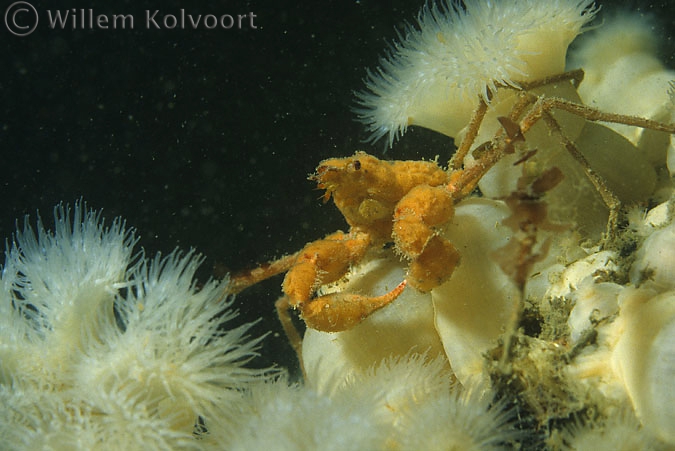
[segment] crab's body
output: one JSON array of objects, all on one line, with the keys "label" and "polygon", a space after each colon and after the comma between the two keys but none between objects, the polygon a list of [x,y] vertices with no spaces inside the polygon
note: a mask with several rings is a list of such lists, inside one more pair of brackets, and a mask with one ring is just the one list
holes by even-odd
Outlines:
[{"label": "crab's body", "polygon": [[[283,289],[291,306],[300,310],[308,326],[322,331],[336,331],[348,329],[376,310],[394,300],[408,283],[418,290],[427,291],[441,283],[450,276],[459,259],[458,253],[452,245],[437,234],[437,228],[451,219],[454,209],[451,191],[444,186],[448,183],[448,173],[434,162],[424,161],[383,161],[361,151],[350,157],[326,160],[320,163],[315,174],[309,177],[317,182],[319,187],[326,190],[324,201],[332,198],[350,227],[349,233],[336,232],[320,240],[310,243],[297,255],[283,283]],[[371,298],[354,294],[330,295],[311,299],[320,286],[337,280],[344,276],[351,265],[360,260],[371,247],[393,241],[399,254],[412,261],[408,279],[385,296]]]},{"label": "crab's body", "polygon": [[393,224],[392,219],[395,208],[399,201],[415,187],[419,185],[439,186],[447,183],[448,174],[433,161],[384,161],[360,151],[351,157],[327,159],[319,164],[316,174],[309,178],[317,182],[319,188],[326,190],[324,200],[332,197],[336,206],[340,210],[350,227],[361,229],[386,241],[391,238]]}]

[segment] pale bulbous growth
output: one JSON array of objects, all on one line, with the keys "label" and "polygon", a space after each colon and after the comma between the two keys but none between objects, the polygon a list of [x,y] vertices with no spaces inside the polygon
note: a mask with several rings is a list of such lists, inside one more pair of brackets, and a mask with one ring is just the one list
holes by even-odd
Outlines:
[{"label": "pale bulbous growth", "polygon": [[627,211],[627,218],[629,222],[628,227],[633,230],[641,237],[647,237],[656,230],[666,227],[671,223],[672,215],[671,213],[673,205],[668,200],[647,211],[639,207],[632,208]]},{"label": "pale bulbous growth", "polygon": [[563,297],[570,296],[573,291],[581,287],[583,282],[603,272],[610,272],[617,271],[619,268],[616,262],[618,259],[616,252],[607,250],[603,250],[578,259],[565,268],[557,277],[555,281],[551,283],[544,297],[549,298]]},{"label": "pale bulbous growth", "polygon": [[572,343],[578,343],[587,332],[594,327],[593,322],[598,322],[615,314],[618,310],[618,303],[617,299],[623,287],[615,283],[607,282],[602,282],[596,283],[590,274],[573,294],[574,306],[569,315],[568,322]]},{"label": "pale bulbous growth", "polygon": [[[670,84],[675,78],[675,71],[668,70],[658,58],[658,42],[659,37],[651,20],[640,14],[623,14],[607,19],[606,23],[581,38],[579,47],[570,54],[571,67],[580,67],[584,69],[585,77],[578,90],[580,96],[585,104],[602,110],[648,118],[668,123],[673,120],[673,104],[669,94]],[[605,124],[610,128],[624,136],[641,150],[652,164],[659,165],[665,163],[666,151],[670,137],[666,134],[621,124]]]},{"label": "pale bulbous growth", "polygon": [[239,397],[239,389],[248,382],[267,378],[271,371],[243,368],[256,354],[258,341],[245,336],[250,324],[224,330],[223,324],[236,316],[231,307],[233,299],[226,297],[227,282],[209,281],[199,290],[193,277],[201,260],[191,252],[185,255],[175,252],[164,258],[158,256],[148,263],[141,254],[132,258],[135,237],[118,218],[107,228],[99,215],[78,202],[72,210],[61,205],[56,208],[54,231],[47,231],[40,220],[35,233],[28,225],[15,236],[6,258],[0,281],[0,400],[0,443],[11,449],[129,449],[134,449],[141,443],[155,449],[185,449],[195,447],[194,427],[199,418],[209,426],[212,419],[223,414]]},{"label": "pale bulbous growth", "polygon": [[500,224],[509,214],[509,210],[502,202],[481,198],[471,198],[459,204],[452,222],[447,227],[445,235],[461,252],[461,263],[447,282],[432,291],[436,327],[453,370],[462,384],[487,376],[484,370],[484,353],[496,346],[497,341],[513,322],[520,297],[518,288],[511,278],[504,273],[493,257],[494,253],[512,238],[511,229]]},{"label": "pale bulbous growth", "polygon": [[623,383],[634,407],[638,419],[649,432],[670,445],[675,445],[675,393],[672,389],[672,378],[675,373],[675,292],[671,291],[655,296],[652,291],[645,289],[626,289],[619,299],[620,307],[619,325],[622,329],[620,337],[612,356],[612,364],[617,374]]},{"label": "pale bulbous growth", "polygon": [[636,259],[630,271],[630,279],[633,284],[652,288],[661,291],[671,290],[675,289],[675,224],[671,224],[666,227],[656,230],[648,236],[639,248],[636,254]]},{"label": "pale bulbous growth", "polygon": [[[591,273],[576,287],[566,297],[573,300],[574,305],[567,319],[567,325],[569,329],[569,341],[571,346],[581,346],[579,353],[564,370],[570,380],[579,383],[579,390],[583,386],[585,391],[602,393],[607,404],[630,405],[625,389],[612,368],[612,354],[621,332],[621,327],[615,319],[619,309],[618,299],[626,288],[615,283],[597,281],[594,275],[603,274],[602,269],[597,272]],[[548,316],[557,313],[555,309],[549,309]]]},{"label": "pale bulbous growth", "polygon": [[539,79],[564,71],[567,47],[597,12],[591,0],[506,0],[496,1],[482,0],[466,1],[464,5],[449,0],[425,6],[418,16],[417,25],[408,25],[400,34],[400,41],[393,44],[388,54],[380,60],[380,67],[368,73],[366,84],[367,90],[357,93],[359,119],[366,124],[374,141],[386,136],[389,146],[412,125],[419,125],[454,137],[467,125],[480,97],[488,101],[497,86],[518,86],[519,82]]}]

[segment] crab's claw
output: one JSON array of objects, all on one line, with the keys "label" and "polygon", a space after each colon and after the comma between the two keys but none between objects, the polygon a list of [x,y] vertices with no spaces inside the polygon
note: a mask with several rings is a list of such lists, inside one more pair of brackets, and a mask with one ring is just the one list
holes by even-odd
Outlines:
[{"label": "crab's claw", "polygon": [[375,311],[387,305],[396,299],[403,291],[408,281],[404,280],[391,291],[381,296],[372,297],[350,293],[335,293],[320,297],[298,306],[304,320],[308,327],[325,332],[337,332],[347,330],[359,323]]}]

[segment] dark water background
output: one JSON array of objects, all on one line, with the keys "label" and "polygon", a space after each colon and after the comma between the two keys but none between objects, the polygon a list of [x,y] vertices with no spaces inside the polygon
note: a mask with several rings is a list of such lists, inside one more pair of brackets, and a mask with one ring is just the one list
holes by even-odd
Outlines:
[{"label": "dark water background", "polygon": [[[149,254],[193,248],[207,257],[199,277],[248,267],[298,249],[308,242],[346,225],[332,204],[322,205],[319,191],[306,179],[320,160],[332,156],[348,156],[358,149],[381,155],[383,146],[362,143],[367,135],[350,110],[354,105],[352,91],[361,89],[366,67],[374,67],[398,25],[415,18],[422,1],[233,1],[211,2],[162,1],[86,2],[74,1],[32,2],[42,21],[30,36],[16,37],[0,25],[0,238],[10,239],[17,220],[38,210],[49,225],[54,205],[83,198],[91,208],[102,209],[107,220],[120,215],[141,234],[141,244]],[[254,333],[273,330],[265,343],[261,364],[293,362],[292,355],[277,324],[273,304],[280,292],[280,277],[241,294],[236,301],[244,322],[263,316]],[[179,16],[181,7],[191,14],[255,14],[253,30],[247,20],[242,29],[146,29],[144,21],[145,9]],[[46,10],[93,9],[94,14],[132,14],[136,20],[134,29],[48,29]],[[413,128],[387,156],[398,159],[440,156],[446,162],[453,149],[451,140],[427,131]],[[630,2],[628,7],[656,15],[664,38],[664,62],[674,68],[675,3],[669,2]],[[606,11],[614,8],[618,2],[601,2]]]}]

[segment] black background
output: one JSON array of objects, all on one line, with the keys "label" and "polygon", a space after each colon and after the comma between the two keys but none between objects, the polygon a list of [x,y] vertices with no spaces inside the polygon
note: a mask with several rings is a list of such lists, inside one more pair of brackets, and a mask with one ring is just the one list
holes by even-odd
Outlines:
[{"label": "black background", "polygon": [[[41,23],[33,34],[20,39],[3,29],[0,33],[0,202],[0,238],[10,239],[18,220],[39,210],[49,225],[54,205],[83,198],[91,208],[102,209],[108,220],[120,215],[139,232],[148,255],[193,248],[207,257],[199,278],[247,267],[302,248],[303,244],[346,225],[332,204],[322,205],[320,192],[306,179],[320,160],[332,156],[347,156],[359,149],[382,156],[383,144],[369,145],[362,125],[354,121],[352,92],[361,89],[366,67],[374,67],[387,44],[396,37],[396,27],[414,19],[423,1],[254,1],[192,2],[178,1],[72,2],[32,3],[40,13]],[[245,322],[264,316],[254,332],[275,331],[266,341],[262,363],[294,361],[275,319],[273,302],[279,294],[280,277],[240,294],[235,303]],[[256,14],[255,29],[147,30],[142,22],[145,10],[159,10],[159,14],[179,14],[180,7],[192,14]],[[92,8],[95,14],[134,14],[135,30],[48,29],[46,9]],[[453,141],[425,130],[413,129],[386,155],[392,158],[450,158]],[[663,42],[663,60],[673,68],[674,5],[669,2],[631,2],[626,8],[656,14]],[[605,10],[614,10],[614,2],[600,2]]]}]

